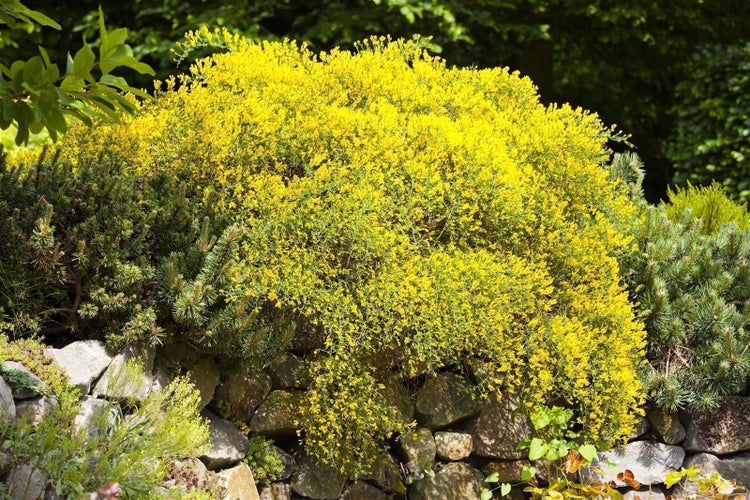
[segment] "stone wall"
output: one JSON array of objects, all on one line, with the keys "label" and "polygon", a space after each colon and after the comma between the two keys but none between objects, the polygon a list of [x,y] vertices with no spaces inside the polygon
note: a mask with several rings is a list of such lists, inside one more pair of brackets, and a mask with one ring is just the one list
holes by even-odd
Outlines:
[{"label": "stone wall", "polygon": [[[525,416],[514,412],[515,406],[513,399],[490,397],[486,402],[472,397],[473,380],[455,373],[442,373],[411,389],[393,381],[388,386],[388,395],[405,419],[418,422],[415,431],[396,440],[376,461],[372,473],[355,481],[306,457],[296,438],[295,421],[306,383],[301,369],[302,361],[293,354],[284,355],[262,370],[219,369],[214,359],[176,345],[157,354],[128,347],[113,356],[98,341],[81,341],[60,349],[49,349],[45,353],[68,372],[72,383],[81,390],[83,401],[79,422],[83,426],[104,400],[116,400],[126,395],[139,399],[167,384],[177,371],[187,372],[200,392],[210,429],[211,449],[198,460],[185,464],[199,477],[217,476],[231,499],[324,499],[373,500],[394,498],[459,500],[479,498],[486,475],[497,471],[500,482],[519,483],[522,466],[531,464],[516,447],[518,441],[531,435],[531,425]],[[728,397],[718,409],[700,414],[672,415],[657,409],[649,410],[631,441],[622,449],[600,454],[600,469],[607,470],[602,461],[613,461],[621,471],[630,470],[643,488],[638,497],[662,498],[667,492],[683,498],[695,492],[674,488],[668,492],[663,484],[667,471],[698,466],[704,474],[718,472],[726,478],[750,483],[750,398]],[[248,450],[247,429],[274,440],[285,467],[271,483],[256,486],[250,469],[241,462]],[[55,400],[31,394],[11,394],[9,387],[0,378],[0,402],[7,418],[42,419]],[[25,491],[23,498],[43,498],[45,473],[31,467],[16,467],[11,470],[0,461],[0,472],[15,491]],[[112,387],[106,380],[120,365],[135,355],[145,360],[145,382]],[[617,481],[615,473],[586,473],[588,481]],[[511,498],[522,498],[521,486],[511,490]],[[621,492],[633,497],[623,482]]]}]

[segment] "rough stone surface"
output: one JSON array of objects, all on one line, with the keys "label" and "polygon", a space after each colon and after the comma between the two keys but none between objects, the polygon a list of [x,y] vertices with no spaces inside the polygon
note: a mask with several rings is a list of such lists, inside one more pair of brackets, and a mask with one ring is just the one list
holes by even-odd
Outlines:
[{"label": "rough stone surface", "polygon": [[16,402],[16,419],[24,419],[35,427],[51,412],[51,410],[57,406],[57,400],[44,396],[37,396],[37,397]]},{"label": "rough stone surface", "polygon": [[223,379],[218,386],[214,397],[215,401],[222,401],[231,414],[232,418],[246,422],[250,420],[255,410],[267,397],[271,389],[271,377],[262,370],[244,370],[230,372],[224,375]]},{"label": "rough stone surface", "polygon": [[650,431],[651,427],[649,422],[646,417],[641,417],[632,433],[627,436],[628,441],[632,441],[636,440],[640,438]]},{"label": "rough stone surface", "polygon": [[209,427],[209,438],[211,446],[210,450],[200,457],[208,469],[213,470],[223,468],[236,463],[244,458],[248,449],[248,438],[233,424],[229,421],[221,418],[207,410],[203,410],[202,415],[208,419]]},{"label": "rough stone surface", "polygon": [[750,450],[750,408],[750,397],[729,396],[723,399],[718,408],[698,413],[689,414],[688,418],[686,438],[682,444],[686,451],[693,452],[704,452],[719,455],[731,453],[739,451]]},{"label": "rough stone surface", "polygon": [[284,391],[280,390],[271,392],[263,403],[258,407],[248,425],[252,431],[272,438],[289,437],[295,435],[296,430],[295,421],[299,416],[299,409],[302,402],[303,393],[296,391]]},{"label": "rough stone surface", "polygon": [[498,483],[517,483],[521,481],[521,474],[524,466],[529,466],[532,464],[527,460],[515,460],[513,461],[493,461],[488,464],[485,472],[487,476],[493,473],[498,473]]},{"label": "rough stone surface", "polygon": [[27,374],[38,388],[38,392],[30,388],[20,388],[17,390],[13,391],[13,396],[15,400],[34,398],[38,396],[42,393],[47,390],[45,384],[33,373],[29,370],[21,363],[14,361],[5,361],[3,363],[6,368],[23,372]]},{"label": "rough stone surface", "polygon": [[281,389],[299,389],[304,388],[303,371],[304,365],[299,357],[291,353],[284,353],[272,361],[267,368],[272,384],[272,389],[276,390]]},{"label": "rough stone surface", "polygon": [[393,494],[401,499],[406,493],[406,486],[400,469],[395,459],[389,453],[382,453],[373,460],[371,466],[370,473],[361,475],[358,479],[367,481],[375,485],[380,489]]},{"label": "rough stone surface", "polygon": [[456,500],[479,499],[484,485],[484,476],[477,470],[464,462],[451,462],[443,467],[432,477],[426,477],[413,485],[409,493],[409,500]]},{"label": "rough stone surface", "polygon": [[340,498],[340,500],[388,500],[388,495],[376,487],[364,481],[361,481],[347,486]]},{"label": "rough stone surface", "polygon": [[172,382],[174,378],[174,374],[165,366],[161,364],[157,364],[154,369],[153,374],[153,381],[151,389],[151,392],[160,392],[165,388]]},{"label": "rough stone surface", "polygon": [[636,500],[637,498],[641,500],[665,500],[666,497],[663,491],[658,487],[653,486],[648,489],[644,488],[638,491],[630,489],[623,493],[623,500]]},{"label": "rough stone surface", "polygon": [[92,382],[98,378],[111,362],[111,357],[105,347],[103,342],[95,340],[85,340],[71,343],[61,349],[45,349],[45,355],[51,358],[53,362],[63,369],[68,376],[71,384],[79,389],[82,395],[89,394]]},{"label": "rough stone surface", "polygon": [[443,373],[429,378],[417,393],[416,402],[416,418],[424,426],[432,430],[436,430],[477,414],[482,408],[482,401],[477,397],[469,380],[462,376],[452,373]]},{"label": "rough stone surface", "polygon": [[219,372],[213,357],[208,356],[204,356],[192,365],[189,372],[189,380],[199,392],[201,397],[201,407],[205,408],[208,404],[213,399],[215,390],[219,383]]},{"label": "rough stone surface", "polygon": [[382,395],[383,399],[396,408],[399,418],[404,422],[412,422],[415,417],[415,405],[406,387],[401,380],[395,377],[391,377],[382,381],[385,388]]},{"label": "rough stone surface", "polygon": [[525,458],[526,452],[517,450],[517,443],[523,439],[531,437],[531,424],[525,415],[513,413],[517,406],[516,400],[506,396],[499,398],[492,393],[485,403],[481,412],[467,423],[465,431],[472,435],[474,443],[473,453],[482,457],[504,460],[515,460]]},{"label": "rough stone surface", "polygon": [[10,456],[6,453],[0,452],[0,476],[7,474],[10,470]]},{"label": "rough stone surface", "polygon": [[200,460],[195,458],[188,458],[181,461],[179,460],[175,461],[172,470],[177,473],[174,475],[179,478],[177,484],[183,483],[187,484],[188,483],[197,488],[202,488],[205,486],[208,479],[208,470],[204,463]]},{"label": "rough stone surface", "polygon": [[685,468],[697,467],[701,470],[701,474],[709,475],[717,472],[726,479],[732,480],[736,480],[746,486],[750,486],[750,452],[745,452],[733,456],[729,458],[720,458],[710,454],[704,453],[695,455],[687,459],[684,465]]},{"label": "rough stone surface", "polygon": [[40,500],[44,497],[48,475],[40,469],[28,464],[23,464],[14,467],[11,471],[7,482],[10,498],[14,500]]},{"label": "rough stone surface", "polygon": [[434,434],[434,440],[438,457],[444,460],[462,460],[470,455],[473,447],[473,440],[470,434],[455,432],[449,432],[439,431]]},{"label": "rough stone surface", "polygon": [[[111,362],[96,384],[92,392],[93,396],[97,397],[101,396],[107,399],[118,400],[132,399],[141,403],[147,396],[153,384],[152,374],[155,354],[153,349],[142,349],[134,345],[129,345],[121,349]],[[134,377],[125,370],[126,364],[132,361],[139,361],[142,365],[140,374]]]},{"label": "rough stone surface", "polygon": [[291,455],[275,445],[272,444],[266,447],[267,452],[276,453],[283,465],[283,469],[272,479],[279,482],[290,479],[294,471],[295,462]]},{"label": "rough stone surface", "polygon": [[[79,427],[86,429],[87,435],[92,437],[98,434],[97,420],[110,408],[110,404],[107,401],[90,396],[86,396],[81,403],[81,408],[74,421]],[[114,415],[112,413],[110,417],[111,419]]]},{"label": "rough stone surface", "polygon": [[331,500],[338,499],[342,492],[347,477],[338,472],[338,470],[318,463],[311,457],[303,454],[297,461],[298,466],[292,479],[291,487],[294,492],[302,496],[317,500]]},{"label": "rough stone surface", "polygon": [[7,421],[14,420],[16,416],[16,410],[11,388],[1,376],[0,379],[0,420],[5,420]]},{"label": "rough stone surface", "polygon": [[227,490],[222,500],[259,500],[259,496],[252,472],[248,465],[243,463],[230,469],[223,470],[217,474],[220,483]]},{"label": "rough stone surface", "polygon": [[436,444],[431,431],[425,428],[420,428],[412,432],[401,435],[398,441],[398,448],[403,457],[405,463],[416,465],[416,471],[420,472],[432,469],[436,454]]},{"label": "rough stone surface", "polygon": [[270,485],[264,486],[260,492],[260,500],[291,500],[292,496],[291,485],[284,483],[273,483]]},{"label": "rough stone surface", "polygon": [[[584,470],[583,475],[586,480],[590,482],[600,481],[604,482],[615,481],[618,487],[626,485],[616,479],[617,474],[611,471],[604,463],[611,460],[619,471],[629,470],[634,474],[634,479],[643,485],[649,485],[658,484],[663,482],[667,472],[678,470],[683,464],[685,453],[681,447],[646,441],[636,441],[627,444],[622,448],[598,454],[598,459],[593,462],[594,467]],[[597,467],[605,473],[599,474],[593,470]]]},{"label": "rough stone surface", "polygon": [[680,422],[677,415],[661,408],[650,408],[647,413],[647,418],[650,423],[652,432],[658,440],[666,444],[674,445],[682,442],[686,435],[685,429]]}]

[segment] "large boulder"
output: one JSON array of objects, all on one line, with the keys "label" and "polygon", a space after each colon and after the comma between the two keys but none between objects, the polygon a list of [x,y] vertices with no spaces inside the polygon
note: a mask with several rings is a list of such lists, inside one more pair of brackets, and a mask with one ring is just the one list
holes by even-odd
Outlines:
[{"label": "large boulder", "polygon": [[271,390],[271,377],[263,371],[259,370],[232,370],[224,375],[216,390],[214,402],[221,405],[234,419],[247,422],[251,419],[256,409],[265,399]]},{"label": "large boulder", "polygon": [[416,417],[419,423],[431,430],[437,430],[477,414],[482,410],[482,402],[479,398],[475,389],[469,380],[460,375],[452,373],[442,373],[429,378],[419,390],[416,399]]},{"label": "large boulder", "polygon": [[[95,398],[91,396],[86,396],[82,402],[79,412],[76,416],[74,421],[77,426],[84,429],[88,437],[94,437],[98,435],[100,419],[105,418],[111,421],[115,418],[115,412],[112,403],[102,399]],[[105,417],[105,412],[108,415]]]},{"label": "large boulder", "polygon": [[484,485],[484,477],[481,472],[462,462],[451,462],[443,467],[432,477],[426,477],[413,485],[409,492],[409,500],[432,500],[436,499],[447,500],[456,500],[479,499]]},{"label": "large boulder", "polygon": [[223,470],[217,474],[220,485],[225,489],[225,493],[221,500],[260,500],[259,496],[252,472],[248,465],[243,463],[230,469]]},{"label": "large boulder", "polygon": [[16,401],[16,418],[19,420],[23,419],[35,427],[57,406],[57,401],[52,398],[44,396],[36,396],[38,397]]},{"label": "large boulder", "polygon": [[249,444],[248,438],[231,422],[220,417],[205,409],[201,414],[208,419],[210,448],[205,454],[200,457],[208,469],[213,470],[227,467],[236,463],[245,458]]},{"label": "large boulder", "polygon": [[295,435],[297,429],[296,422],[299,418],[299,410],[303,401],[303,393],[298,391],[290,391],[281,390],[272,391],[255,412],[249,423],[249,427],[252,431],[268,437],[277,438],[290,437]]},{"label": "large boulder", "polygon": [[48,390],[43,382],[33,373],[25,367],[22,363],[14,361],[6,361],[2,364],[8,369],[19,372],[28,380],[28,386],[16,387],[13,391],[13,396],[15,400],[34,398],[40,395],[48,392]]},{"label": "large boulder", "polygon": [[382,452],[370,460],[364,460],[370,464],[369,472],[361,475],[357,480],[370,482],[382,490],[401,498],[406,494],[406,485],[399,466],[394,458],[386,452]]},{"label": "large boulder", "polygon": [[718,455],[750,450],[750,407],[750,398],[735,396],[724,397],[718,408],[699,412],[693,412],[688,414],[686,438],[682,444],[686,451],[693,452],[703,452]]},{"label": "large boulder", "polygon": [[153,385],[152,373],[155,353],[153,349],[144,348],[131,344],[122,348],[112,360],[94,387],[92,396],[113,400],[133,400],[141,403],[148,395]]},{"label": "large boulder", "polygon": [[389,377],[382,380],[384,388],[382,396],[390,405],[396,408],[398,416],[403,422],[410,423],[414,420],[415,414],[415,405],[408,390],[399,378],[395,377]]},{"label": "large boulder", "polygon": [[524,467],[530,467],[531,463],[527,460],[514,460],[512,461],[493,461],[488,463],[485,471],[486,475],[497,473],[498,475],[497,483],[517,483],[521,482],[521,477]]},{"label": "large boulder", "polygon": [[531,437],[531,423],[526,415],[517,411],[518,403],[516,399],[507,396],[499,397],[495,394],[491,394],[485,402],[480,413],[466,424],[465,431],[471,435],[474,443],[473,454],[483,457],[502,460],[515,460],[524,458],[526,453],[518,450],[517,445],[521,440]]},{"label": "large boulder", "polygon": [[416,472],[421,473],[432,469],[436,454],[436,445],[431,430],[424,428],[419,428],[412,432],[409,432],[401,435],[398,441],[398,447],[405,463],[411,464]]},{"label": "large boulder", "polygon": [[750,452],[745,452],[726,458],[720,458],[714,455],[703,453],[692,456],[685,461],[684,468],[690,468],[695,467],[700,468],[700,475],[710,475],[714,473],[718,473],[724,478],[730,480],[736,480],[746,486],[750,486]]},{"label": "large boulder", "polygon": [[11,471],[7,483],[11,500],[42,500],[45,494],[48,478],[48,474],[40,469],[29,464],[22,464],[15,466]]},{"label": "large boulder", "polygon": [[686,431],[680,422],[676,413],[670,412],[664,408],[652,407],[647,412],[647,416],[652,431],[658,440],[666,444],[674,445],[682,442],[686,435]]},{"label": "large boulder", "polygon": [[270,362],[266,369],[269,374],[273,390],[284,389],[301,389],[305,387],[306,383],[305,378],[304,363],[299,357],[291,353],[283,353]]},{"label": "large boulder", "polygon": [[618,487],[622,487],[626,484],[617,480],[617,473],[610,470],[605,463],[609,462],[614,463],[618,472],[628,470],[632,472],[635,480],[643,485],[652,485],[664,482],[667,472],[679,470],[682,465],[685,457],[685,451],[680,446],[672,446],[650,441],[636,441],[627,444],[623,447],[606,452],[601,452],[593,463],[593,467],[583,470],[583,476],[587,482],[604,482],[615,481]]},{"label": "large boulder", "polygon": [[190,368],[189,373],[189,379],[193,386],[199,391],[201,399],[201,408],[205,408],[213,398],[215,390],[219,383],[219,372],[213,357],[205,356],[196,361]]},{"label": "large boulder", "polygon": [[260,492],[260,500],[291,500],[292,496],[291,485],[284,483],[273,483],[263,487]]},{"label": "large boulder", "polygon": [[348,486],[344,491],[339,500],[388,500],[389,496],[384,492],[380,490],[376,487],[364,481],[360,481]]},{"label": "large boulder", "polygon": [[43,352],[48,357],[66,373],[71,384],[79,389],[82,395],[89,394],[92,384],[110,364],[111,358],[103,342],[96,340],[85,340],[71,343],[61,349],[47,349]]},{"label": "large boulder", "polygon": [[470,434],[455,432],[438,431],[434,434],[434,438],[437,454],[440,459],[453,461],[462,460],[471,454],[473,446],[473,440]]},{"label": "large boulder", "polygon": [[342,493],[347,477],[334,468],[317,462],[314,458],[303,453],[297,460],[297,468],[291,482],[292,490],[299,495],[316,500],[334,500],[339,498]]},{"label": "large boulder", "polygon": [[10,387],[1,376],[0,379],[0,420],[9,421],[15,420],[16,414],[16,410],[12,392]]}]

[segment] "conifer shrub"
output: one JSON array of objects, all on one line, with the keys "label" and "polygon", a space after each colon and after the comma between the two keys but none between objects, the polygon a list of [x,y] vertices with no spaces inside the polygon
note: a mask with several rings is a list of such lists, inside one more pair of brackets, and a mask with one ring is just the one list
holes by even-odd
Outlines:
[{"label": "conifer shrub", "polygon": [[[658,406],[674,411],[685,408],[700,410],[717,406],[722,396],[743,393],[750,371],[749,334],[750,306],[750,231],[747,227],[748,214],[744,207],[731,201],[718,185],[707,188],[693,188],[671,193],[669,202],[655,206],[649,205],[641,198],[639,223],[635,225],[638,251],[623,260],[622,266],[638,316],[645,324],[647,335],[646,355],[649,365],[644,377],[649,398]],[[622,156],[615,159],[615,164],[629,164],[638,170],[640,162],[632,156]]]},{"label": "conifer shrub", "polygon": [[236,329],[209,329],[212,338],[236,347],[233,355],[251,352],[265,341],[265,346],[305,345],[312,383],[301,411],[306,448],[323,461],[351,470],[359,468],[361,456],[374,456],[381,440],[407,427],[382,397],[385,377],[410,378],[461,365],[468,357],[480,358],[490,365],[481,390],[521,393],[528,406],[562,398],[575,408],[582,439],[612,442],[631,430],[642,395],[637,372],[645,339],[620,281],[617,256],[629,253],[632,242],[627,230],[635,208],[604,167],[609,155],[604,143],[612,134],[593,114],[566,106],[542,107],[531,82],[503,69],[452,69],[420,48],[418,41],[368,40],[352,52],[337,50],[316,55],[292,42],[252,44],[225,33],[192,34],[195,45],[213,37],[228,51],[194,63],[189,74],[161,85],[160,97],[120,124],[73,131],[61,145],[60,160],[76,171],[93,162],[124,165],[120,174],[150,184],[153,178],[190,186],[200,210],[223,214],[232,230],[237,253],[208,291],[198,285],[208,273],[184,286],[196,316],[217,305],[249,311],[261,336],[238,341]]}]

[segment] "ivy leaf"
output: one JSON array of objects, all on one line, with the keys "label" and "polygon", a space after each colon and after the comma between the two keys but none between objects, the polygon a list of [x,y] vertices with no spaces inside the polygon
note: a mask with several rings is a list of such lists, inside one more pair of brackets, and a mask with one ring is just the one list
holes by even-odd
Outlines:
[{"label": "ivy leaf", "polygon": [[505,496],[509,494],[511,489],[511,485],[508,483],[503,483],[500,488],[501,496]]},{"label": "ivy leaf", "polygon": [[497,482],[499,479],[499,473],[497,472],[493,472],[484,479],[484,482]]},{"label": "ivy leaf", "polygon": [[537,469],[533,466],[528,466],[524,465],[521,472],[521,480],[523,481],[527,481],[531,479],[535,474]]},{"label": "ivy leaf", "polygon": [[586,444],[578,448],[578,452],[587,462],[591,462],[597,458],[596,446],[590,444]]},{"label": "ivy leaf", "polygon": [[538,460],[545,456],[549,449],[549,445],[538,438],[533,438],[529,445],[529,459],[533,461],[534,460]]},{"label": "ivy leaf", "polygon": [[483,500],[490,500],[492,497],[493,496],[491,491],[485,488],[485,489],[482,490],[480,499]]}]

